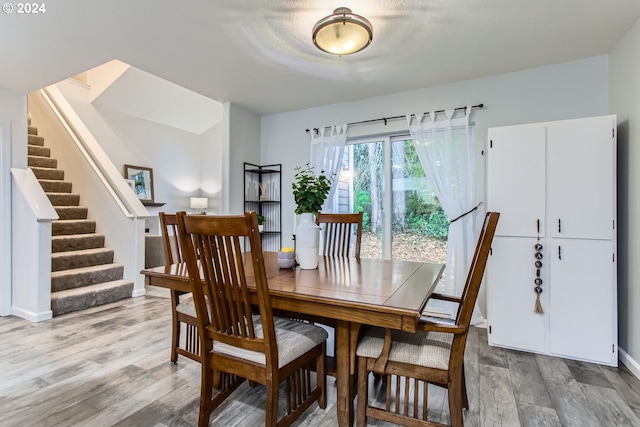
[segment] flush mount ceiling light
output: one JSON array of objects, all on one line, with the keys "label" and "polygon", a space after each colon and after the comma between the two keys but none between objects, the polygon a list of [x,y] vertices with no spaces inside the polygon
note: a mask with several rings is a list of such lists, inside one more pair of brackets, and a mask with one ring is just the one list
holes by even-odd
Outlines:
[{"label": "flush mount ceiling light", "polygon": [[346,55],[355,53],[367,47],[372,42],[372,25],[368,20],[361,16],[352,13],[350,9],[345,7],[341,7],[334,10],[333,14],[324,18],[317,22],[313,29],[313,41],[316,46],[323,51],[331,54],[340,55]]}]

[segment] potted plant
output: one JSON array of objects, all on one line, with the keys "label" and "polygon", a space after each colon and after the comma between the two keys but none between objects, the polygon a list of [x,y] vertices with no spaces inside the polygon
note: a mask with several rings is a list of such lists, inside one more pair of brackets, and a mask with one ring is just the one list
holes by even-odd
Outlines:
[{"label": "potted plant", "polygon": [[257,213],[257,219],[259,232],[263,232],[265,221],[266,223],[266,219],[261,213]]},{"label": "potted plant", "polygon": [[316,176],[311,166],[307,162],[306,167],[295,167],[296,171],[292,185],[293,193],[296,204],[295,213],[301,216],[295,231],[296,239],[296,252],[298,263],[302,269],[316,269],[318,264],[319,244],[319,229],[315,221],[315,217],[322,207],[328,195],[331,188],[331,180],[322,172]]},{"label": "potted plant", "polygon": [[297,214],[310,213],[317,214],[321,209],[326,199],[331,188],[331,180],[321,171],[320,175],[316,176],[313,171],[313,168],[307,163],[305,168],[299,167],[295,168],[294,182],[292,184],[294,198],[297,206],[295,212]]}]

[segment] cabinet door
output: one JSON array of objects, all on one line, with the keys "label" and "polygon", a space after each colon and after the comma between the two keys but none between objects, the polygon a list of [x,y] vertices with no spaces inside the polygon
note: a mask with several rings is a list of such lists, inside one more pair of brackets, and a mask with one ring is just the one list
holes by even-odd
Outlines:
[{"label": "cabinet door", "polygon": [[[487,296],[488,320],[490,328],[489,344],[531,351],[540,353],[545,352],[545,315],[534,313],[536,297],[534,290],[536,274],[534,246],[537,240],[533,238],[503,237],[495,237],[493,241],[491,255],[488,262],[487,279]],[[543,258],[542,278],[545,284],[548,268],[545,260],[547,253],[546,248],[542,250]],[[547,294],[543,293],[542,300],[543,307],[547,304]]]},{"label": "cabinet door", "polygon": [[544,289],[549,295],[550,305],[548,309],[549,314],[550,352],[557,355],[609,364],[614,362],[616,320],[614,279],[615,269],[613,242],[603,240],[551,239],[551,277],[549,286]]},{"label": "cabinet door", "polygon": [[612,239],[614,234],[615,178],[615,138],[612,133],[615,128],[615,116],[599,117],[547,123],[548,204],[549,208],[548,225],[551,236],[592,239]]},{"label": "cabinet door", "polygon": [[538,220],[540,224],[540,235],[544,237],[545,193],[545,131],[543,123],[495,128],[489,129],[489,145],[487,167],[487,204],[488,210],[502,213],[495,235],[536,237],[538,233]]}]

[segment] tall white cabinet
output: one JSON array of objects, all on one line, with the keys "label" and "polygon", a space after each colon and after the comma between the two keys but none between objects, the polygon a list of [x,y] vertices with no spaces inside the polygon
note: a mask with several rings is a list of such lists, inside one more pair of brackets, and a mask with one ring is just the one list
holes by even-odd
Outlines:
[{"label": "tall white cabinet", "polygon": [[[523,350],[609,365],[617,367],[616,246],[616,115],[494,128],[489,129],[487,164],[487,209],[501,213],[488,264],[486,286],[490,345]],[[535,279],[541,280],[540,305],[544,313],[535,312]],[[541,244],[543,249],[536,251],[535,244]],[[538,251],[542,259],[535,259]]]}]

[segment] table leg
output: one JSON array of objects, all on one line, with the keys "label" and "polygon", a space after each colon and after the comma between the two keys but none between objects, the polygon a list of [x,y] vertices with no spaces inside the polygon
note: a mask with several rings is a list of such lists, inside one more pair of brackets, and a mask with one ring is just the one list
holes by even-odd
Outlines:
[{"label": "table leg", "polygon": [[342,427],[352,427],[354,414],[353,405],[353,377],[351,374],[350,362],[352,350],[356,350],[351,348],[351,329],[350,322],[346,321],[338,321],[336,325],[336,349],[337,387],[337,400],[338,424]]}]

